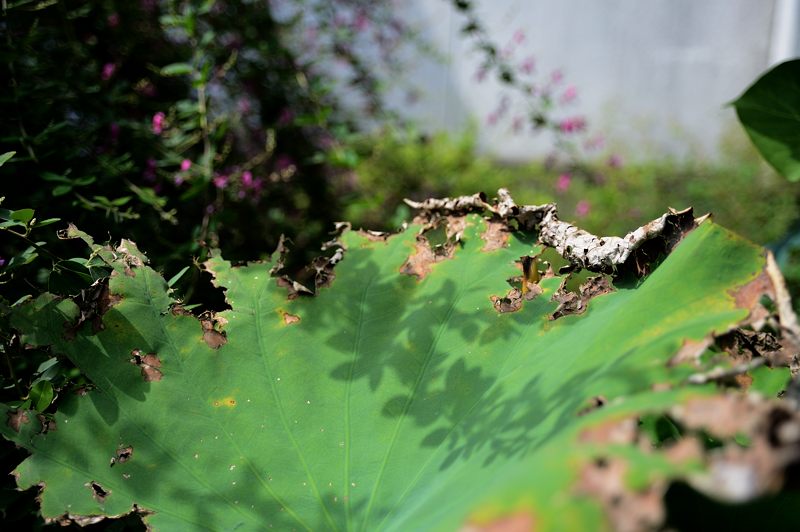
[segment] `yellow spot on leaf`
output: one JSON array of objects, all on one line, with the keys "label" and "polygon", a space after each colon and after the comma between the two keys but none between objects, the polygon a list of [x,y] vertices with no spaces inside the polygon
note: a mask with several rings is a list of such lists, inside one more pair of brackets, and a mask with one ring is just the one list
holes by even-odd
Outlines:
[{"label": "yellow spot on leaf", "polygon": [[218,400],[214,400],[212,404],[215,407],[225,407],[232,408],[236,406],[236,402],[235,398],[228,396]]}]

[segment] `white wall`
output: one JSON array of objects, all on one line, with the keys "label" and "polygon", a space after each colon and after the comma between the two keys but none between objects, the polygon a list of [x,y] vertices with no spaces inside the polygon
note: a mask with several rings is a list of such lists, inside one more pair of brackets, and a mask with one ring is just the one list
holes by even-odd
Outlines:
[{"label": "white wall", "polygon": [[[493,40],[503,47],[520,28],[527,37],[517,54],[530,53],[537,58],[537,78],[546,78],[554,69],[562,70],[566,83],[575,85],[580,97],[565,113],[586,115],[592,130],[601,133],[627,157],[643,158],[692,153],[715,157],[721,137],[736,126],[733,110],[725,105],[737,96],[770,64],[797,53],[798,0],[474,0]],[[513,134],[508,121],[490,128],[485,121],[497,102],[499,83],[474,81],[480,57],[458,33],[464,19],[450,7],[450,0],[406,0],[404,5],[409,17],[423,28],[429,40],[450,58],[445,64],[422,61],[408,75],[423,91],[422,100],[408,112],[427,128],[457,130],[474,120],[480,123],[479,138],[482,149],[506,160],[523,160],[542,155],[553,145],[545,139]]]}]

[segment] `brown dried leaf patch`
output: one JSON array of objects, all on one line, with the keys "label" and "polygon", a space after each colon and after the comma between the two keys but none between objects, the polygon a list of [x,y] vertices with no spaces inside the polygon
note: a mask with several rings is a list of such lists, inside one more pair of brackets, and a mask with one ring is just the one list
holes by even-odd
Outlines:
[{"label": "brown dried leaf patch", "polygon": [[66,329],[64,337],[69,340],[74,339],[79,329],[86,323],[91,323],[93,333],[95,334],[104,329],[102,318],[105,313],[122,300],[121,296],[115,295],[110,292],[109,283],[107,279],[97,281],[88,288],[83,290],[74,300],[80,309],[80,313],[77,321]]},{"label": "brown dried leaf patch", "polygon": [[510,234],[510,230],[505,222],[491,221],[487,221],[487,229],[482,233],[481,237],[485,243],[481,251],[486,252],[491,252],[506,247],[508,244]]},{"label": "brown dried leaf patch", "polygon": [[211,349],[218,349],[227,343],[227,338],[224,331],[221,332],[215,329],[215,322],[211,319],[201,319],[201,325],[203,332],[203,340]]},{"label": "brown dried leaf patch", "polygon": [[37,414],[37,419],[39,420],[41,427],[40,433],[45,434],[57,430],[57,425],[55,419],[51,416],[39,413],[41,414]]},{"label": "brown dried leaf patch", "polygon": [[590,496],[601,503],[613,529],[620,532],[630,532],[655,529],[664,521],[665,511],[662,500],[665,489],[664,483],[660,482],[652,484],[643,490],[633,491],[627,487],[625,478],[628,466],[622,459],[598,459],[581,469],[577,489],[578,493]]},{"label": "brown dried leaf patch", "polygon": [[731,393],[722,396],[698,398],[684,405],[673,407],[672,416],[689,430],[702,431],[729,440],[735,435],[746,435],[750,441],[746,448],[728,440],[723,447],[714,449],[707,453],[708,468],[706,473],[692,478],[691,482],[694,487],[712,496],[734,502],[743,502],[780,489],[800,466],[800,413],[789,402],[763,399],[757,396]]},{"label": "brown dried leaf patch", "polygon": [[133,452],[133,447],[129,445],[121,445],[116,451],[110,462],[110,467],[112,467],[118,463],[124,463],[128,461],[132,458]]},{"label": "brown dried leaf patch", "polygon": [[7,412],[7,425],[11,428],[19,434],[21,425],[30,423],[30,418],[27,411],[19,410],[13,410]]},{"label": "brown dried leaf patch", "polygon": [[276,279],[276,285],[287,290],[287,297],[289,300],[293,300],[304,294],[307,295],[313,295],[313,291],[302,284],[289,278],[288,276],[281,276]]},{"label": "brown dried leaf patch", "polygon": [[126,239],[122,239],[120,243],[115,249],[115,253],[121,257],[124,267],[124,271],[127,276],[135,277],[136,273],[134,268],[144,267],[144,261],[139,256],[140,253],[135,243]]},{"label": "brown dried leaf patch", "polygon": [[493,295],[489,297],[495,309],[499,313],[515,312],[521,309],[523,305],[523,301],[531,301],[543,292],[542,288],[537,284],[530,284],[529,282],[528,287],[524,295],[520,289],[514,288],[509,291],[506,296],[500,297]]},{"label": "brown dried leaf patch", "polygon": [[553,296],[552,301],[560,303],[550,318],[554,320],[566,315],[581,314],[585,312],[589,301],[594,298],[614,291],[615,289],[606,276],[596,276],[590,278],[579,287],[579,293],[575,293],[564,289],[563,286]]},{"label": "brown dried leaf patch", "polygon": [[111,493],[111,491],[104,488],[98,483],[95,481],[90,481],[83,485],[89,488],[92,492],[92,496],[97,502],[102,504],[105,500]]},{"label": "brown dried leaf patch", "polygon": [[131,353],[132,357],[129,361],[141,369],[141,373],[145,382],[161,381],[163,375],[160,369],[161,365],[161,361],[155,353],[142,354],[142,351],[138,349],[134,349]]},{"label": "brown dried leaf patch", "polygon": [[579,434],[578,441],[582,443],[591,444],[627,444],[635,442],[638,436],[638,423],[636,417],[624,417],[609,420],[589,427],[585,429]]},{"label": "brown dried leaf patch", "polygon": [[436,249],[432,249],[427,239],[423,235],[419,235],[416,240],[413,252],[401,267],[399,272],[403,274],[416,276],[418,280],[425,278],[432,270],[432,265],[439,262],[452,258],[454,254],[455,247],[447,244]]},{"label": "brown dried leaf patch", "polygon": [[287,325],[291,325],[300,322],[301,318],[298,316],[282,310],[279,311],[282,317],[283,322]]}]

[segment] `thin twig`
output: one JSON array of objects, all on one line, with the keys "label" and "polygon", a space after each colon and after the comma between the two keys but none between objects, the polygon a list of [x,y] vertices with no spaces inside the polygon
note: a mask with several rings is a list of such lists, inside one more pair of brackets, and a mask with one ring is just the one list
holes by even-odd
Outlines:
[{"label": "thin twig", "polygon": [[717,367],[707,372],[694,374],[689,376],[686,381],[689,384],[699,385],[717,381],[726,380],[745,373],[765,364],[766,359],[762,357],[758,357],[751,360],[751,361],[728,368]]}]

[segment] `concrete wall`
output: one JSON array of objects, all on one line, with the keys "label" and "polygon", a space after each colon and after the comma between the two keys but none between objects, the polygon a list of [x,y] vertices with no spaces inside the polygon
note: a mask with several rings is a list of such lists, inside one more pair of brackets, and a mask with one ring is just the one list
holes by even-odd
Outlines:
[{"label": "concrete wall", "polygon": [[[536,58],[536,79],[546,79],[554,69],[563,72],[565,83],[576,86],[579,98],[564,113],[586,115],[592,130],[602,134],[626,157],[641,158],[689,154],[716,157],[721,137],[736,128],[734,112],[724,105],[739,94],[772,63],[797,54],[798,0],[476,0],[478,11],[493,40],[504,47],[518,29],[524,32],[525,40],[516,52],[516,58],[531,54]],[[460,130],[472,120],[480,124],[479,139],[482,149],[506,160],[524,160],[540,156],[553,146],[550,140],[528,134],[513,134],[508,120],[493,127],[486,125],[486,118],[498,102],[500,85],[492,81],[476,82],[480,57],[458,33],[464,18],[450,7],[450,0],[407,0],[403,4],[409,18],[422,27],[427,38],[449,58],[444,64],[421,60],[408,76],[423,92],[419,103],[407,111],[428,129]]]}]

